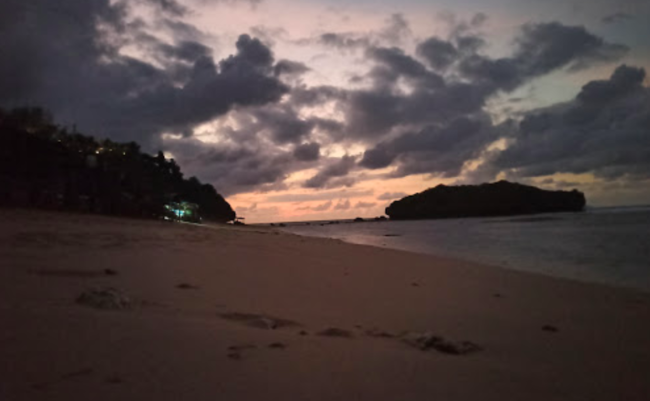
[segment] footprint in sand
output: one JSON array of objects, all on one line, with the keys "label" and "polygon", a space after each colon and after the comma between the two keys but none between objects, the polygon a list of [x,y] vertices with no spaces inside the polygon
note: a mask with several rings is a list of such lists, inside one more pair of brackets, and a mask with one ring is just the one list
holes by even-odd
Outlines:
[{"label": "footprint in sand", "polygon": [[317,335],[322,336],[330,337],[347,338],[352,338],[353,336],[352,332],[348,331],[348,330],[332,327],[321,331],[317,333]]},{"label": "footprint in sand", "polygon": [[194,290],[199,289],[199,287],[195,285],[187,283],[181,283],[177,285],[176,284],[176,288],[181,289],[189,289]]},{"label": "footprint in sand", "polygon": [[551,325],[543,325],[541,329],[546,332],[555,333],[559,331],[560,330],[556,327]]},{"label": "footprint in sand", "polygon": [[300,324],[294,321],[262,314],[257,314],[233,312],[223,313],[218,315],[223,319],[261,329],[272,330],[290,327],[300,326]]},{"label": "footprint in sand", "polygon": [[364,333],[366,336],[378,338],[393,338],[397,337],[393,334],[376,328],[372,328],[374,329],[365,330]]},{"label": "footprint in sand", "polygon": [[473,342],[467,341],[453,341],[447,340],[442,337],[426,332],[424,333],[407,333],[402,336],[402,340],[409,345],[424,351],[432,349],[442,353],[454,355],[463,355],[481,351],[483,348]]}]

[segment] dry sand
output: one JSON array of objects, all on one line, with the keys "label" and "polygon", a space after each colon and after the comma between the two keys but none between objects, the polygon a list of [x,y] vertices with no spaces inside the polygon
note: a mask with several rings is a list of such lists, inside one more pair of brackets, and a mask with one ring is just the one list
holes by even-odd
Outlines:
[{"label": "dry sand", "polygon": [[[403,252],[346,244],[339,241],[300,237],[259,228],[205,227],[92,216],[0,210],[0,400],[446,400],[650,400],[650,294],[551,278]],[[447,354],[433,347],[423,351],[403,341],[426,331],[451,341],[469,340],[483,349],[463,355]],[[112,287],[130,298],[131,306],[121,310],[101,310],[75,301],[79,295],[92,288]]]}]

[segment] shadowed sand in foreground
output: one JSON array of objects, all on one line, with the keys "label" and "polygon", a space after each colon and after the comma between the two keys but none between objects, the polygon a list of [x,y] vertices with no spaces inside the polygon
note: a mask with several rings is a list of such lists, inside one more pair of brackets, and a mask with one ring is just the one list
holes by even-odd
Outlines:
[{"label": "shadowed sand in foreground", "polygon": [[205,227],[92,216],[2,210],[0,216],[0,400],[252,400],[256,399],[315,400],[648,400],[650,395],[650,294],[574,282],[404,252],[346,244],[339,241],[295,236],[261,228]]}]

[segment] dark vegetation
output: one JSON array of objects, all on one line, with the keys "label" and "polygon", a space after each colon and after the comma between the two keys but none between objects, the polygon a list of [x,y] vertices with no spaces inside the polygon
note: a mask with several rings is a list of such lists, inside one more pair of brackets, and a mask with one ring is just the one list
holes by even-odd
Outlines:
[{"label": "dark vegetation", "polygon": [[583,211],[586,203],[584,194],[576,190],[568,191],[549,191],[530,186],[504,181],[500,181],[495,183],[472,186],[449,186],[441,185],[396,201],[386,208],[386,213],[392,219],[425,219],[515,215],[557,212]]},{"label": "dark vegetation", "polygon": [[93,212],[105,214],[156,218],[168,215],[165,205],[171,202],[190,202],[198,204],[201,216],[209,220],[225,222],[236,219],[235,213],[222,196],[218,194],[212,185],[202,183],[195,177],[184,179],[180,168],[173,159],[167,160],[161,152],[154,156],[142,152],[136,142],[118,143],[108,140],[99,140],[56,125],[49,114],[41,108],[18,108],[8,111],[0,110],[0,205]]}]

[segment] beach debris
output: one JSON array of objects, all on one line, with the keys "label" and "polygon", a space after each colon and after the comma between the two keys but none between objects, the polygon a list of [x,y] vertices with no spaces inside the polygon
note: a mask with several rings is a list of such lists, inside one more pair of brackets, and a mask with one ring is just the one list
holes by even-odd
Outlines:
[{"label": "beach debris", "polygon": [[181,289],[199,289],[199,287],[195,285],[187,283],[181,283],[177,285],[176,288]]},{"label": "beach debris", "polygon": [[483,348],[469,341],[450,341],[429,332],[419,333],[414,333],[410,332],[405,334],[402,338],[405,343],[424,351],[434,349],[438,352],[455,355],[463,355],[479,351]]},{"label": "beach debris", "polygon": [[495,298],[502,298],[502,294],[500,293],[494,293],[493,296]]},{"label": "beach debris", "polygon": [[108,269],[104,269],[104,274],[109,276],[113,276],[118,275],[118,273],[117,271],[113,269],[107,268]]},{"label": "beach debris", "polygon": [[412,281],[411,286],[415,287],[419,287],[419,283],[415,282],[413,282]]},{"label": "beach debris", "polygon": [[548,332],[552,332],[554,333],[559,331],[560,330],[556,327],[552,325],[544,325],[543,327],[542,325],[542,330]]},{"label": "beach debris", "polygon": [[298,335],[303,336],[305,336],[309,334],[307,331],[303,330],[302,330],[298,332]]},{"label": "beach debris", "polygon": [[269,348],[276,349],[285,349],[286,347],[286,345],[284,343],[280,342],[273,342],[268,345]]},{"label": "beach debris", "polygon": [[131,309],[133,305],[130,299],[115,288],[105,287],[107,288],[96,288],[85,291],[77,297],[76,302],[80,304],[99,309],[114,310],[122,310]]},{"label": "beach debris", "polygon": [[384,237],[399,237],[402,235],[400,234],[384,234]]},{"label": "beach debris", "polygon": [[317,333],[317,335],[331,337],[349,338],[353,337],[353,335],[350,331],[343,329],[332,327],[321,331]]},{"label": "beach debris", "polygon": [[240,353],[238,352],[231,352],[227,354],[227,357],[233,360],[240,360],[242,357]]},{"label": "beach debris", "polygon": [[274,330],[279,328],[295,326],[299,326],[299,323],[286,319],[279,318],[267,315],[235,312],[230,312],[219,314],[220,318],[244,324],[252,327],[269,330]]}]

